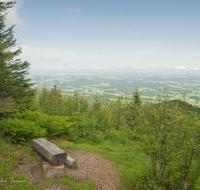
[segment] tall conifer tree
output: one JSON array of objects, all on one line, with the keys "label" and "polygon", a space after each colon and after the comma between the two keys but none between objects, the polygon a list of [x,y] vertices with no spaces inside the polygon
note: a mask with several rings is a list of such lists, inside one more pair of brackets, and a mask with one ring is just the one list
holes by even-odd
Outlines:
[{"label": "tall conifer tree", "polygon": [[16,40],[13,34],[14,25],[8,28],[5,23],[7,14],[12,7],[15,6],[15,2],[10,1],[10,2],[1,1],[0,4],[0,117],[4,117],[6,114],[14,112],[18,110],[21,111],[30,108],[33,99],[35,95],[35,91],[32,87],[34,84],[30,82],[30,79],[26,79],[26,75],[28,75],[28,70],[30,65],[27,61],[23,61],[18,57],[21,53],[21,48],[16,46]]}]

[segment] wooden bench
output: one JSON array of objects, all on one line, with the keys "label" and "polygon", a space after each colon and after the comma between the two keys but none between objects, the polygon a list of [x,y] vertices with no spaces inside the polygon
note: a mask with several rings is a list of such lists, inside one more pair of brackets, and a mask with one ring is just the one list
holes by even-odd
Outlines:
[{"label": "wooden bench", "polygon": [[57,166],[62,165],[65,163],[67,156],[66,152],[65,151],[61,149],[57,146],[46,139],[44,138],[36,138],[38,139],[33,139],[31,142],[32,147],[43,156],[49,161],[53,164]]}]

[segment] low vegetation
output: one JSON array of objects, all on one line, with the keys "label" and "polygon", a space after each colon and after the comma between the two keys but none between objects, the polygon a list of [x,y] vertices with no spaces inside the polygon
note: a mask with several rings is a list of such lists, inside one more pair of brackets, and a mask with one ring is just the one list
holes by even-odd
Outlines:
[{"label": "low vegetation", "polygon": [[[45,96],[41,94],[37,97],[45,97],[49,99],[43,102],[53,102],[50,98],[54,98],[55,104],[44,104],[40,105],[40,99],[38,98],[35,103],[38,111],[28,111],[12,114],[7,118],[1,119],[0,123],[3,139],[11,143],[25,144],[29,143],[32,138],[45,137],[53,141],[57,139],[61,139],[65,142],[57,145],[65,149],[79,149],[91,151],[101,154],[107,159],[112,160],[116,165],[122,174],[122,178],[125,186],[128,189],[198,189],[199,183],[199,170],[198,166],[200,162],[198,157],[199,153],[200,138],[199,123],[200,125],[198,108],[179,101],[169,101],[166,96],[159,100],[157,104],[153,103],[143,103],[140,98],[140,94],[137,88],[134,93],[131,101],[124,100],[121,96],[117,100],[104,103],[99,100],[97,95],[94,98],[93,104],[89,105],[86,100],[76,94],[64,96],[61,95],[51,96],[51,92],[55,94],[55,87],[51,90],[45,90]],[[61,107],[60,113],[56,112],[59,106],[68,105],[62,102],[69,98],[76,101],[70,101],[70,107],[74,111],[64,112]],[[86,106],[83,113],[80,108],[83,108],[82,101]],[[42,110],[52,111],[52,113],[46,113]],[[62,92],[57,91],[58,94]],[[59,98],[57,101],[55,97]],[[73,180],[72,178],[66,178]]]}]

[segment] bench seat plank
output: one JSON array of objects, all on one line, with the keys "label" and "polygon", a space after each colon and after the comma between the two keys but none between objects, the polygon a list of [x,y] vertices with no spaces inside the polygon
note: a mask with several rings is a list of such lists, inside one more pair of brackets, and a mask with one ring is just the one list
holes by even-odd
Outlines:
[{"label": "bench seat plank", "polygon": [[61,165],[65,163],[67,156],[65,151],[61,149],[57,146],[46,139],[44,138],[36,138],[38,139],[33,139],[31,142],[32,147],[43,156],[49,161],[53,164],[59,166],[57,165]]}]

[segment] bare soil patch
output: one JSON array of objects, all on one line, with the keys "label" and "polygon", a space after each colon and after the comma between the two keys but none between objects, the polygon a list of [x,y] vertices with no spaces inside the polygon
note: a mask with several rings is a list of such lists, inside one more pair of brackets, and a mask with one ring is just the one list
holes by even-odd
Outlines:
[{"label": "bare soil patch", "polygon": [[105,159],[100,155],[95,153],[83,151],[79,150],[80,151],[74,150],[70,150],[69,149],[68,154],[77,160],[77,169],[72,169],[68,168],[67,171],[70,175],[74,176],[76,179],[81,180],[88,180],[95,181],[98,185],[96,189],[99,190],[115,190],[121,186],[122,182],[121,177],[119,172],[115,166],[114,163]]}]

